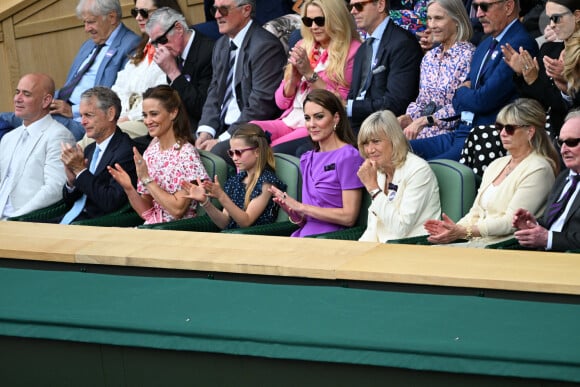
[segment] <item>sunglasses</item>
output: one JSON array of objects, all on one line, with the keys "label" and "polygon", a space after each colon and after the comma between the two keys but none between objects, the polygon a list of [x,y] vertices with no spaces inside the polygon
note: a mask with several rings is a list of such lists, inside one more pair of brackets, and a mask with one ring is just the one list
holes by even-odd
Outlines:
[{"label": "sunglasses", "polygon": [[495,128],[500,132],[502,131],[500,130],[505,130],[506,134],[511,135],[509,136],[513,135],[518,128],[528,127],[530,125],[513,125],[509,124],[505,125],[500,123],[495,122]]},{"label": "sunglasses", "polygon": [[567,16],[565,15],[570,14],[572,13],[568,11],[563,13],[558,14],[554,14],[550,16],[549,15],[549,20],[555,24],[559,24],[563,16]]},{"label": "sunglasses", "polygon": [[358,3],[351,4],[347,4],[347,9],[348,7],[349,12],[352,11],[353,7],[357,12],[361,12],[363,11],[366,4],[376,1],[374,0],[367,0],[369,1],[356,2]]},{"label": "sunglasses", "polygon": [[149,13],[155,11],[143,8],[137,8],[135,7],[130,10],[131,15],[135,18],[139,15],[144,19],[148,19],[149,15]]},{"label": "sunglasses", "polygon": [[234,156],[240,157],[244,154],[243,153],[249,150],[252,150],[257,148],[257,146],[253,147],[251,147],[240,149],[232,149],[228,150],[228,154],[232,159]]},{"label": "sunglasses", "polygon": [[234,8],[237,8],[248,4],[239,4],[241,5],[229,6],[214,6],[216,5],[211,6],[211,10],[214,15],[218,10],[221,16],[227,17],[229,15],[229,11]]},{"label": "sunglasses", "polygon": [[500,0],[496,1],[490,2],[474,3],[476,2],[472,3],[473,10],[474,9],[477,13],[478,8],[481,8],[482,12],[488,12],[489,9],[491,5],[506,1],[507,0]]},{"label": "sunglasses", "polygon": [[166,30],[164,34],[160,36],[156,39],[150,42],[154,47],[156,47],[159,45],[164,45],[168,43],[168,40],[167,35],[170,33],[177,23],[174,23],[173,25]]},{"label": "sunglasses", "polygon": [[569,139],[562,140],[564,139],[558,139],[557,142],[561,148],[564,143],[567,147],[571,148],[576,147],[580,142],[580,138],[569,138]]},{"label": "sunglasses", "polygon": [[307,27],[311,27],[313,25],[313,21],[317,26],[322,27],[325,25],[325,17],[322,16],[311,18],[305,16],[302,19],[303,24]]}]

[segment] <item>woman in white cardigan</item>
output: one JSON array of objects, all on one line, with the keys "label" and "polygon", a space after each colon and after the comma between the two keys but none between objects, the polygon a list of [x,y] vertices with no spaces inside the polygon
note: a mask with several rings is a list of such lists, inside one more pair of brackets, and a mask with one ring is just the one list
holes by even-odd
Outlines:
[{"label": "woman in white cardigan", "polygon": [[439,217],[441,212],[438,183],[435,176],[427,162],[410,151],[409,144],[395,116],[389,111],[380,111],[372,114],[362,123],[358,138],[358,146],[360,154],[365,160],[359,169],[357,175],[371,196],[372,202],[368,210],[367,228],[359,240],[385,243],[387,240],[424,235],[423,224],[428,218]]},{"label": "woman in white cardigan", "polygon": [[428,240],[433,243],[450,243],[461,239],[469,241],[468,245],[479,247],[511,237],[514,231],[512,220],[514,212],[521,207],[538,216],[542,213],[548,195],[559,171],[559,157],[545,129],[546,116],[541,105],[536,100],[521,98],[507,105],[498,113],[496,127],[500,132],[502,144],[509,154],[493,161],[484,172],[481,184],[473,205],[468,214],[455,223],[443,213],[442,220],[430,220],[424,223],[429,236]]}]

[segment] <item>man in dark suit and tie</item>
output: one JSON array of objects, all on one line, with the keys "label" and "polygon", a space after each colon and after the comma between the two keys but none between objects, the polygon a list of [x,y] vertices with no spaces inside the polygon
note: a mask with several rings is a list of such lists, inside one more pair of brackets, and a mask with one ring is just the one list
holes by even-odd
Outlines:
[{"label": "man in dark suit and tie", "polygon": [[146,27],[147,32],[151,39],[152,44],[156,47],[154,60],[167,76],[169,85],[178,92],[187,110],[193,130],[197,127],[207,95],[208,88],[212,77],[212,70],[211,55],[214,45],[213,40],[188,27],[185,17],[173,9],[166,7],[154,11],[149,18]]},{"label": "man in dark suit and tie", "polygon": [[580,249],[580,198],[578,194],[580,175],[580,111],[576,110],[569,113],[561,130],[558,142],[560,143],[562,159],[567,168],[558,177],[547,200],[546,208],[542,217],[537,220],[528,210],[518,209],[514,215],[513,226],[519,229],[515,234],[516,239],[524,247],[558,251],[564,251],[574,249]]},{"label": "man in dark suit and tie", "polygon": [[59,222],[63,224],[69,224],[74,221],[102,216],[117,210],[127,203],[128,199],[123,189],[113,178],[107,170],[107,165],[120,164],[131,177],[134,185],[137,179],[133,157],[133,143],[129,136],[117,127],[117,123],[121,110],[121,103],[117,95],[107,87],[95,87],[85,91],[81,96],[80,106],[81,122],[86,130],[87,136],[96,141],[86,147],[84,151],[78,146],[63,145],[61,159],[64,164],[67,178],[67,182],[63,189],[63,197],[70,209]]},{"label": "man in dark suit and tie", "polygon": [[470,72],[466,81],[457,89],[453,98],[453,105],[456,112],[461,112],[461,122],[455,131],[425,139],[414,140],[410,142],[414,152],[425,159],[441,158],[459,160],[462,148],[471,129],[480,125],[486,125],[493,124],[500,109],[518,96],[513,79],[514,72],[504,61],[500,46],[508,43],[516,49],[523,47],[534,57],[538,54],[538,45],[518,20],[519,10],[518,0],[477,1],[473,0],[472,6],[477,10],[477,16],[483,27],[485,33],[491,35],[479,44],[473,56]]},{"label": "man in dark suit and tie", "polygon": [[364,30],[369,35],[366,41],[359,49],[355,57],[352,81],[347,101],[347,114],[355,131],[359,128],[362,121],[372,113],[379,110],[390,110],[397,116],[405,113],[407,106],[417,97],[419,84],[420,65],[423,55],[416,38],[409,32],[399,27],[388,18],[389,13],[387,0],[351,0],[349,5],[358,29]]},{"label": "man in dark suit and tie", "polygon": [[277,38],[252,20],[255,10],[255,0],[216,0],[213,7],[220,33],[224,35],[216,43],[212,57],[213,75],[197,132],[196,147],[212,151],[228,160],[229,139],[237,126],[233,124],[257,120],[267,120],[276,118],[281,114],[274,101],[274,94],[282,79],[284,66],[287,60],[283,47]]}]

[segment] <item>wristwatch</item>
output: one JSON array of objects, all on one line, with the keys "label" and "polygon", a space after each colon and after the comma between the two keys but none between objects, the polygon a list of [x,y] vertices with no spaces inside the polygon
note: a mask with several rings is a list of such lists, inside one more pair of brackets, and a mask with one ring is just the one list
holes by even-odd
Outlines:
[{"label": "wristwatch", "polygon": [[429,115],[425,118],[427,118],[427,121],[429,125],[434,125],[435,123],[435,121],[432,115]]},{"label": "wristwatch", "polygon": [[314,71],[311,77],[306,79],[307,82],[313,84],[311,83],[315,83],[319,78],[318,73]]}]

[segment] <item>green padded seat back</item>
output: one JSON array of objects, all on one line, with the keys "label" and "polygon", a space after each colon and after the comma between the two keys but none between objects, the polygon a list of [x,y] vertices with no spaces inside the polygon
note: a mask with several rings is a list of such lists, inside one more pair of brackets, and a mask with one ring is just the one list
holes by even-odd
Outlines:
[{"label": "green padded seat back", "polygon": [[[198,149],[199,154],[203,164],[212,182],[216,174],[218,177],[218,181],[223,189],[228,178],[228,169],[226,161],[222,158],[208,151]],[[205,211],[202,206],[198,206],[197,211],[198,216],[205,215]],[[216,207],[221,208],[221,206],[217,200],[213,198],[212,202]]]},{"label": "green padded seat back", "polygon": [[366,228],[368,219],[368,209],[370,206],[372,202],[372,200],[370,196],[365,189],[362,189],[362,197],[360,211],[355,226],[361,226]]},{"label": "green padded seat back", "polygon": [[[277,153],[274,155],[275,159],[276,174],[287,186],[286,193],[299,201],[301,200],[302,186],[302,176],[300,168],[300,161],[297,157],[281,153]],[[288,216],[286,212],[280,209],[276,222],[284,222],[288,221]]]},{"label": "green padded seat back", "polygon": [[443,159],[429,160],[429,164],[435,175],[438,182],[442,212],[448,215],[455,222],[462,218],[470,209],[474,201],[477,191],[477,183],[476,176],[472,170],[464,165],[452,160]]}]

